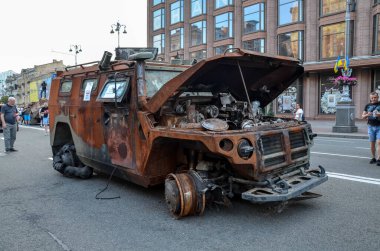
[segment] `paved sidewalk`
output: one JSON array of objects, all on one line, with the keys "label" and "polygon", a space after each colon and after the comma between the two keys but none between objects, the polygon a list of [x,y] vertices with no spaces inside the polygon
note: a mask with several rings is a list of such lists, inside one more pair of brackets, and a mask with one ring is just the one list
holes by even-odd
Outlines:
[{"label": "paved sidewalk", "polygon": [[347,138],[368,139],[367,129],[367,125],[365,120],[356,120],[354,125],[358,127],[358,132],[352,133],[337,133],[332,131],[333,127],[334,125],[335,127],[335,120],[308,120],[307,122],[311,124],[313,132],[318,134],[319,137],[332,137]]}]

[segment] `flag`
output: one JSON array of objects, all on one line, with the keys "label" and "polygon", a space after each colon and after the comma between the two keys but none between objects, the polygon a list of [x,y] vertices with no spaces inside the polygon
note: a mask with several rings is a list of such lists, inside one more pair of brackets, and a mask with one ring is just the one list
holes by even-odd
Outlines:
[{"label": "flag", "polygon": [[338,58],[338,68],[342,68],[343,66],[343,61],[340,57],[339,55]]},{"label": "flag", "polygon": [[348,56],[346,56],[344,64],[344,69],[346,72],[349,67],[350,61]]},{"label": "flag", "polygon": [[337,73],[338,71],[339,65],[338,65],[340,61],[340,56],[338,56],[337,60],[334,66],[334,72]]}]

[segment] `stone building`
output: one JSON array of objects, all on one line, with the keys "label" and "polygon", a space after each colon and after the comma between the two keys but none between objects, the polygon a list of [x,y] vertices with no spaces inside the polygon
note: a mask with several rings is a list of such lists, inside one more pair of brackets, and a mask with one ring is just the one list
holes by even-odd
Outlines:
[{"label": "stone building", "polygon": [[40,65],[36,65],[32,68],[21,69],[21,73],[16,73],[10,76],[6,80],[6,95],[16,97],[17,103],[19,105],[26,105],[32,103],[38,102],[41,97],[40,93],[41,89],[41,84],[44,80],[48,84],[47,89],[47,98],[49,94],[50,84],[52,79],[55,75],[56,71],[64,69],[63,61],[52,60],[54,62]]},{"label": "stone building", "polygon": [[[332,69],[338,56],[344,57],[345,45],[345,20],[346,0],[148,0],[148,45],[159,48],[158,58],[168,61],[176,57],[191,60],[195,58],[200,59],[222,53],[228,48],[242,48],[275,55],[283,55],[302,59],[305,69],[305,76],[294,83],[272,103],[270,108],[278,115],[291,116],[297,102],[302,103],[307,119],[335,119],[336,103],[340,99],[341,87],[334,86],[331,79],[337,76]],[[363,108],[368,101],[368,92],[380,90],[380,0],[351,0],[350,9],[350,40],[352,45],[349,49],[353,71],[352,75],[358,79],[358,85],[352,87],[351,96],[356,106],[355,117],[360,118]]]}]

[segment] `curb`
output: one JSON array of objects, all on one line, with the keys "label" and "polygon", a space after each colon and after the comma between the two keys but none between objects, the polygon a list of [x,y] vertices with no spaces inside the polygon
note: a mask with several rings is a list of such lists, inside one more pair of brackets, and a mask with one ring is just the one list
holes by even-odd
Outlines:
[{"label": "curb", "polygon": [[328,137],[339,138],[343,138],[360,139],[368,139],[368,135],[355,135],[345,134],[329,133],[321,133],[315,132],[317,135],[317,137]]}]

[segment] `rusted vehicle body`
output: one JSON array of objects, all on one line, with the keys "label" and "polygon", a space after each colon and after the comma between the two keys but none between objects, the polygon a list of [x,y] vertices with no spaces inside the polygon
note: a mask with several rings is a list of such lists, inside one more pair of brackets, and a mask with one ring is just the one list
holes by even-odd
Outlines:
[{"label": "rusted vehicle body", "polygon": [[165,198],[171,212],[175,217],[202,214],[208,203],[229,203],[229,199],[235,196],[256,203],[279,203],[294,199],[317,197],[308,190],[326,181],[328,177],[322,167],[311,168],[309,158],[314,135],[309,123],[296,120],[264,116],[261,110],[304,73],[298,61],[284,57],[277,57],[236,49],[222,55],[203,60],[191,66],[173,65],[146,60],[152,57],[152,53],[144,52],[132,55],[126,60],[110,61],[110,55],[105,55],[100,63],[59,72],[52,84],[49,103],[51,142],[54,157],[53,165],[56,170],[68,176],[90,177],[94,169],[98,172],[113,173],[121,178],[146,187],[165,183]]}]

